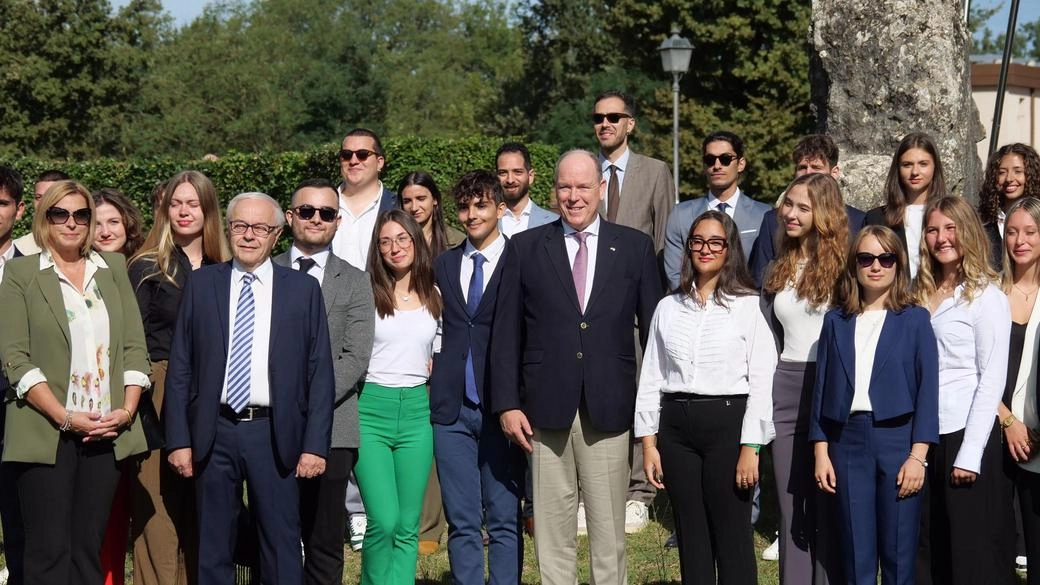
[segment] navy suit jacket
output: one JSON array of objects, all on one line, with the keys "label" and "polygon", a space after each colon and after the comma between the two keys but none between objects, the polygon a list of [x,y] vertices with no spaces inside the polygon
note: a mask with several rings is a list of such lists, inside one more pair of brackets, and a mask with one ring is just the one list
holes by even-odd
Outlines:
[{"label": "navy suit jacket", "polygon": [[562,219],[516,235],[510,240],[499,287],[491,351],[491,398],[494,412],[521,408],[533,426],[548,429],[569,429],[583,401],[593,427],[600,432],[621,432],[631,427],[636,393],[636,345],[632,327],[638,323],[640,339],[644,347],[653,313],[662,293],[653,240],[643,232],[604,221],[600,222],[594,278],[586,311],[581,313],[564,241]]},{"label": "navy suit jacket", "polygon": [[[329,449],[333,409],[334,377],[326,315],[318,281],[311,276],[279,265],[273,265],[272,303],[268,376],[272,414],[272,431],[277,459],[285,470],[295,468],[301,453],[309,453],[326,458]],[[203,267],[193,272],[184,289],[170,354],[163,408],[167,451],[191,446],[194,461],[204,460],[212,450],[223,390],[229,343],[229,308],[232,265],[228,262]]]},{"label": "navy suit jacket", "polygon": [[[888,313],[879,337],[868,391],[875,421],[884,421],[912,414],[912,442],[938,443],[938,349],[928,310],[921,307],[911,306],[898,311]],[[833,309],[826,314],[818,346],[817,366],[810,423],[809,441],[826,441],[840,431],[849,418],[854,393],[856,357],[855,338],[856,315],[846,315],[842,309]]]},{"label": "navy suit jacket", "polygon": [[[769,210],[763,217],[758,234],[750,253],[749,266],[756,288],[761,289],[765,270],[769,264],[776,258],[776,241],[779,223],[776,208]],[[848,220],[850,236],[850,242],[855,238],[860,230],[864,225],[865,213],[849,205],[845,205]]]},{"label": "navy suit jacket", "polygon": [[475,315],[469,316],[460,278],[465,242],[441,254],[435,261],[436,282],[442,294],[444,305],[442,316],[442,343],[440,352],[434,354],[430,385],[431,422],[448,426],[458,419],[465,392],[466,359],[472,347],[475,381],[482,408],[486,412],[494,412],[494,406],[487,388],[489,352],[495,312],[504,263],[510,254],[508,241],[483,293]]}]

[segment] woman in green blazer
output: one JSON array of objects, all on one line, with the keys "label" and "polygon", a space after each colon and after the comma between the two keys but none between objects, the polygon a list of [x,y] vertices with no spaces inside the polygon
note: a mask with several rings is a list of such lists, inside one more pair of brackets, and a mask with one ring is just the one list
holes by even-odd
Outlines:
[{"label": "woman in green blazer", "polygon": [[13,463],[26,532],[25,557],[25,582],[46,585],[101,583],[100,548],[119,475],[116,462],[146,449],[145,438],[134,417],[142,387],[148,385],[149,366],[140,315],[121,255],[94,252],[94,203],[87,189],[71,180],[55,183],[40,200],[39,212],[33,221],[33,236],[44,252],[8,262],[0,290],[0,355],[12,387],[8,396],[3,462]]}]

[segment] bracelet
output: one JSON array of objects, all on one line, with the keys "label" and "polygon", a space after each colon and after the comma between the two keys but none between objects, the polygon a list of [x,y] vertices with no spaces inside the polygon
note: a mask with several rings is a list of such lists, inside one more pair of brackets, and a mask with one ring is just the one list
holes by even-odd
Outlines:
[{"label": "bracelet", "polygon": [[760,454],[761,446],[760,444],[741,443],[741,447],[748,447],[754,449],[755,454],[758,455]]},{"label": "bracelet", "polygon": [[911,453],[908,454],[908,458],[916,461],[920,463],[924,468],[928,468],[928,462],[924,459],[918,457],[911,452]]},{"label": "bracelet", "polygon": [[71,417],[72,413],[68,410],[66,410],[65,418],[59,429],[62,432],[67,432],[71,427]]},{"label": "bracelet", "polygon": [[134,417],[129,410],[125,408],[121,408],[122,411],[125,412],[128,418],[128,421],[126,425],[128,429],[132,424],[134,419]]},{"label": "bracelet", "polygon": [[1000,422],[1000,427],[1002,430],[1006,429],[1012,425],[1017,419],[1013,413],[1007,417]]}]

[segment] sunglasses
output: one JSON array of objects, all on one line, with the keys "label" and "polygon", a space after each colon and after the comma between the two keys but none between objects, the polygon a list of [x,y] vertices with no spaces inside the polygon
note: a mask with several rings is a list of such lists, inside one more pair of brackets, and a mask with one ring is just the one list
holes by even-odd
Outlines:
[{"label": "sunglasses", "polygon": [[304,220],[311,220],[317,211],[322,222],[331,222],[335,220],[338,214],[338,210],[334,208],[325,206],[317,208],[309,204],[304,204],[293,208],[294,213]]},{"label": "sunglasses", "polygon": [[884,253],[880,255],[875,255],[868,253],[858,253],[856,256],[856,262],[860,268],[868,268],[872,266],[875,260],[879,262],[882,268],[891,268],[895,263],[897,259],[897,255],[894,253]]},{"label": "sunglasses", "polygon": [[352,150],[346,149],[342,149],[339,153],[339,159],[344,162],[349,161],[356,155],[358,162],[363,162],[373,155],[380,156],[377,152],[365,149]]},{"label": "sunglasses", "polygon": [[55,225],[61,225],[66,224],[71,216],[76,225],[84,226],[90,223],[92,216],[90,208],[81,208],[71,212],[63,208],[54,206],[45,211],[45,216],[50,224]]},{"label": "sunglasses", "polygon": [[734,154],[727,154],[729,153],[716,156],[709,154],[705,154],[702,159],[705,166],[708,167],[713,167],[717,159],[724,166],[729,166],[733,161],[738,160],[739,157]]},{"label": "sunglasses", "polygon": [[625,113],[594,113],[591,117],[594,124],[602,124],[605,120],[612,124],[617,124],[622,119],[631,118],[631,116]]}]

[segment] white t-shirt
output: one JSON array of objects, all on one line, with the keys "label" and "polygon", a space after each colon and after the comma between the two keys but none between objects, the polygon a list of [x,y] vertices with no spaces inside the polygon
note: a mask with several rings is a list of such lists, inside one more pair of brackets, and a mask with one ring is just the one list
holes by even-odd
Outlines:
[{"label": "white t-shirt", "polygon": [[438,321],[423,307],[409,311],[396,310],[392,316],[382,319],[376,313],[373,349],[365,381],[385,386],[397,388],[409,388],[425,384],[429,377],[429,368],[433,353],[440,350],[440,329]]}]

